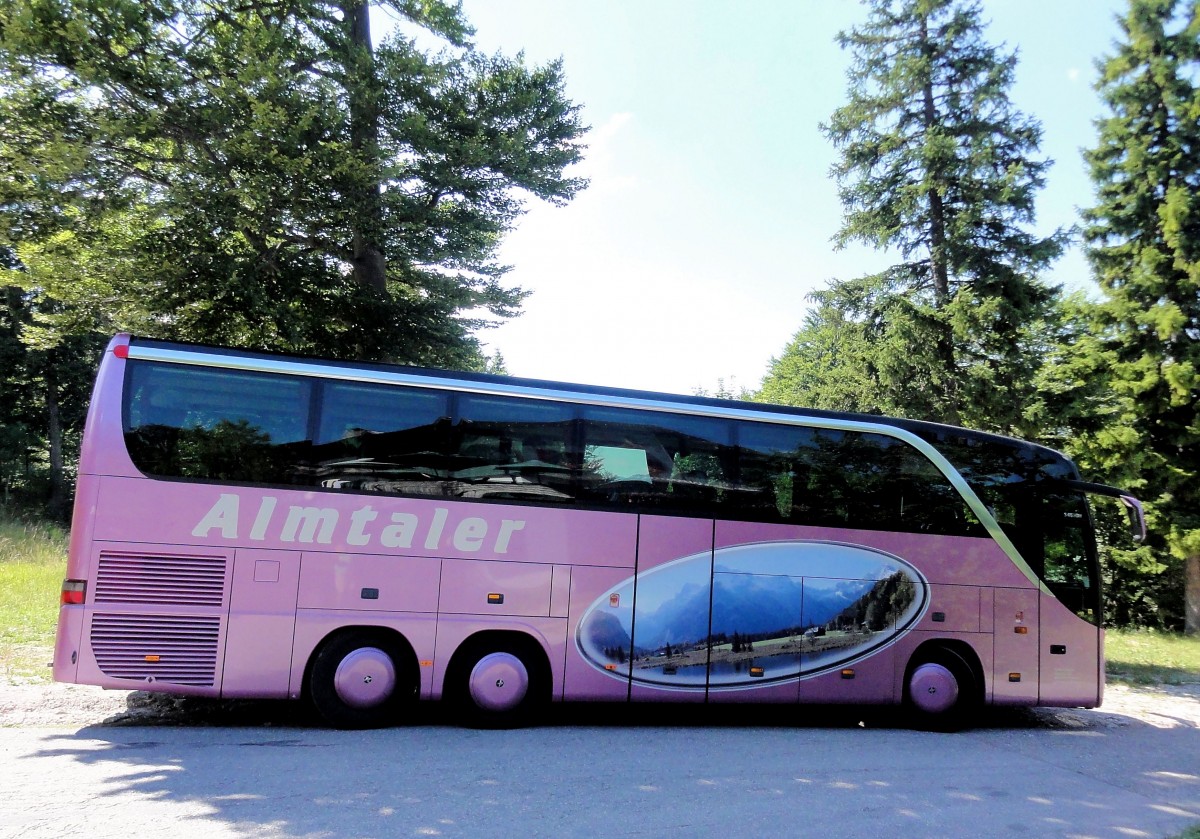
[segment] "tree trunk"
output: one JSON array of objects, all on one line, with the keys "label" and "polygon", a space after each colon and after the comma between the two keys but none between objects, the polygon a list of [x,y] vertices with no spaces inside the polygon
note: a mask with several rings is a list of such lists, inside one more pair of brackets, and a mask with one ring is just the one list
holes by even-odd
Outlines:
[{"label": "tree trunk", "polygon": [[[940,314],[950,302],[948,274],[945,252],[946,237],[943,199],[935,186],[928,189],[930,270],[934,291],[934,310]],[[949,323],[939,319],[936,351],[944,372],[943,391],[946,397],[942,415],[937,419],[952,424],[959,424],[957,368],[953,333]],[[921,45],[930,69],[922,84],[924,127],[926,134],[938,124],[932,74],[933,57],[926,18],[922,17],[920,24]],[[936,172],[930,180],[936,183],[942,180]]]},{"label": "tree trunk", "polygon": [[56,520],[65,520],[67,508],[67,497],[63,458],[63,434],[57,390],[52,378],[48,377],[46,384],[46,407],[47,411],[50,477],[50,497],[48,503],[49,514]]},{"label": "tree trunk", "polygon": [[[368,164],[368,169],[377,173],[380,159],[379,140],[380,109],[370,29],[369,4],[365,2],[346,2],[341,6],[350,34],[347,59],[347,95],[350,113],[351,147],[358,158]],[[353,197],[358,209],[352,228],[352,270],[357,282],[382,294],[387,294],[386,280],[387,264],[381,245],[383,218],[380,181],[361,185],[361,194]]]},{"label": "tree trunk", "polygon": [[1185,632],[1190,635],[1200,634],[1200,555],[1192,555],[1185,560]]},{"label": "tree trunk", "polygon": [[[949,302],[948,270],[944,254],[945,233],[943,198],[934,186],[928,190],[930,259],[934,286],[936,306],[939,310]],[[926,134],[939,123],[936,111],[932,73],[933,57],[926,18],[922,18],[920,24],[921,41],[930,72],[923,81],[924,127]],[[940,182],[939,173],[932,173],[931,182]]]}]

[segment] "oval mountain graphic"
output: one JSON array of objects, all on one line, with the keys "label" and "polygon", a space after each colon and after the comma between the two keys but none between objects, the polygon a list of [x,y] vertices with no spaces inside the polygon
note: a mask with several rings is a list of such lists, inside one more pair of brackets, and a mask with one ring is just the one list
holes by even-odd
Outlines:
[{"label": "oval mountain graphic", "polygon": [[838,543],[794,541],[739,545],[685,557],[648,570],[607,591],[589,607],[578,627],[575,644],[588,662],[612,676],[645,684],[689,690],[754,686],[816,675],[847,665],[889,644],[918,621],[927,606],[926,582],[917,569],[898,557],[872,548]]}]

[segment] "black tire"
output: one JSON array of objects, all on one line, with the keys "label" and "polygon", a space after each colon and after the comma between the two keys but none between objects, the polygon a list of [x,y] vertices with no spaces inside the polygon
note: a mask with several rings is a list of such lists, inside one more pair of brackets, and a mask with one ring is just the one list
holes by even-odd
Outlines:
[{"label": "black tire", "polygon": [[381,727],[394,724],[400,719],[400,709],[416,699],[418,684],[410,664],[397,643],[381,635],[356,631],[334,636],[321,647],[313,659],[308,682],[308,695],[317,712],[331,726],[342,729],[360,729]]},{"label": "black tire", "polygon": [[949,648],[938,647],[924,652],[910,664],[905,681],[905,703],[915,727],[924,730],[947,732],[959,731],[970,724],[979,709],[981,693],[974,671],[961,653]]},{"label": "black tire", "polygon": [[529,724],[549,700],[549,679],[540,649],[535,644],[506,641],[476,642],[460,651],[455,657],[454,664],[447,681],[448,698],[468,726],[491,729],[521,727]]}]

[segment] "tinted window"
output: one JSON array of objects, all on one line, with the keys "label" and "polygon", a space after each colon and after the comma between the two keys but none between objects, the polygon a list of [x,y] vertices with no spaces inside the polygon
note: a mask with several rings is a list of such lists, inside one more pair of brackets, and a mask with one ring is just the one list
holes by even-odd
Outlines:
[{"label": "tinted window", "polygon": [[574,478],[578,472],[579,458],[573,449],[573,407],[563,404],[499,397],[464,395],[459,398],[458,415],[452,432],[448,472],[452,480],[450,494],[458,497],[560,502],[573,502],[575,497]]},{"label": "tinted window", "polygon": [[315,483],[324,487],[359,491],[413,494],[442,494],[447,476],[445,445],[449,423],[448,396],[444,393],[411,388],[331,381],[322,386],[322,407],[311,467]]},{"label": "tinted window", "polygon": [[[886,435],[716,419],[661,412],[640,411],[342,381],[315,381],[297,377],[148,362],[129,362],[126,395],[126,439],[135,464],[147,474],[233,482],[315,486],[349,491],[558,503],[830,526],[957,534],[982,533],[956,490],[917,449]],[[948,441],[956,457],[1014,535],[1042,532],[1007,519],[1016,463],[1029,470],[1029,453],[998,444],[976,449],[957,438]]]},{"label": "tinted window", "polygon": [[980,531],[959,493],[925,456],[903,441],[885,435],[826,429],[745,423],[739,427],[738,484],[734,497],[746,517],[822,526],[893,530],[950,534],[963,534]]},{"label": "tinted window", "polygon": [[307,425],[312,388],[304,379],[168,364],[130,362],[127,382],[125,414],[127,447],[136,466],[148,474],[202,479],[291,484],[304,480],[297,466],[308,450]]},{"label": "tinted window", "polygon": [[618,506],[643,505],[651,509],[669,509],[700,514],[715,513],[726,501],[731,484],[729,475],[734,451],[731,445],[731,424],[716,419],[621,409],[585,408],[583,412],[583,459],[582,494],[593,502]]}]

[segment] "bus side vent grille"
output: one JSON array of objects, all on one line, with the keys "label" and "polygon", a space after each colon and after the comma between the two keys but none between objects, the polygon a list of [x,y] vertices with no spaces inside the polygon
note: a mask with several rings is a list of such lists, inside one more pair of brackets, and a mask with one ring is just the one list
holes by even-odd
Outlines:
[{"label": "bus side vent grille", "polygon": [[90,637],[92,647],[99,669],[110,677],[182,685],[209,687],[214,686],[221,618],[201,616],[160,616],[96,614],[92,620]]},{"label": "bus side vent grille", "polygon": [[131,603],[221,607],[224,602],[226,559],[222,557],[175,555],[177,556],[101,553],[95,587],[95,603]]}]

